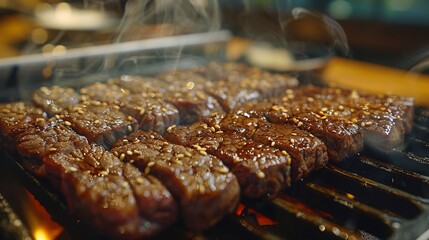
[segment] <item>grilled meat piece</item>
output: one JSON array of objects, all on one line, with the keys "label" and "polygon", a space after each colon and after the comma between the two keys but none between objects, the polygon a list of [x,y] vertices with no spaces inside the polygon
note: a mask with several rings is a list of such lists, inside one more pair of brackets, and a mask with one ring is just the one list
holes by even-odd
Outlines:
[{"label": "grilled meat piece", "polygon": [[[306,176],[310,173],[319,169],[326,165],[328,160],[326,145],[319,139],[311,134],[298,128],[294,125],[273,124],[259,118],[249,118],[234,114],[230,114],[217,123],[224,132],[233,132],[259,143],[261,143],[281,150],[285,150],[292,158],[291,167],[291,171],[292,181],[296,181]],[[208,120],[206,117],[205,121],[208,123],[214,123],[214,119]],[[221,119],[217,117],[217,122]]]},{"label": "grilled meat piece", "polygon": [[34,105],[42,109],[52,117],[53,116],[60,113],[67,107],[76,104],[80,101],[81,97],[77,92],[75,92],[73,88],[65,88],[57,86],[49,87],[42,87],[35,91],[32,96],[32,101]]},{"label": "grilled meat piece", "polygon": [[120,76],[122,77],[109,82],[119,86],[119,87],[127,89],[130,93],[135,94],[146,94],[150,97],[154,97],[155,95],[159,95],[164,93],[167,88],[170,86],[165,82],[157,78],[128,75]]},{"label": "grilled meat piece", "polygon": [[176,220],[178,212],[176,203],[170,192],[166,188],[158,179],[150,175],[145,175],[137,168],[131,164],[125,162],[123,170],[123,175],[131,186],[139,209],[140,215],[151,221],[157,222],[164,227],[168,226]]},{"label": "grilled meat piece", "polygon": [[259,92],[255,87],[251,85],[253,81],[247,80],[243,80],[243,82],[227,82],[223,81],[208,83],[206,88],[206,92],[217,100],[222,107],[225,112],[229,112],[234,108],[244,103],[251,102],[255,102],[263,99]]},{"label": "grilled meat piece", "polygon": [[207,82],[206,91],[211,95],[217,99],[225,111],[228,112],[232,109],[246,102],[254,102],[264,100],[282,95],[286,89],[295,87],[299,84],[297,79],[288,75],[273,74],[256,67],[251,67],[238,63],[227,63],[223,64],[215,63],[211,63],[207,69],[207,76],[214,82]]},{"label": "grilled meat piece", "polygon": [[[130,78],[133,79],[126,82],[120,80],[129,78],[124,77],[119,80],[113,82],[119,82],[128,87],[136,85],[136,88],[132,89],[126,89],[112,83],[106,84],[97,83],[82,89],[80,93],[85,93],[88,98],[117,105],[119,110],[128,115],[136,119],[139,124],[139,128],[143,130],[152,130],[161,133],[169,126],[179,123],[179,112],[173,105],[164,101],[161,97],[160,93],[155,91],[149,91],[153,88],[146,87],[149,83],[137,83],[140,81],[144,81],[144,78]],[[133,92],[141,92],[138,94]]]},{"label": "grilled meat piece", "polygon": [[217,127],[209,127],[203,123],[196,123],[190,126],[180,126],[169,128],[166,132],[164,137],[168,140],[174,143],[189,147],[193,147],[197,149],[203,149],[210,154],[214,155],[223,161],[223,162],[237,178],[240,185],[242,195],[248,198],[257,198],[269,196],[274,196],[283,189],[290,186],[290,156],[285,151],[281,151],[259,143],[259,144],[233,133],[224,133]]},{"label": "grilled meat piece", "polygon": [[116,238],[130,239],[145,238],[152,236],[168,226],[176,220],[177,208],[173,198],[166,188],[155,178],[142,175],[133,165],[125,164],[112,154],[101,147],[92,144],[69,153],[58,153],[47,156],[44,160],[51,180],[60,182],[60,188],[66,199],[68,206],[73,213],[91,224],[104,233],[109,234]]},{"label": "grilled meat piece", "polygon": [[94,84],[88,86],[80,89],[80,93],[87,99],[95,100],[103,102],[107,102],[113,104],[120,105],[119,100],[121,98],[131,93],[128,89],[125,89],[113,84],[98,83],[94,83]]},{"label": "grilled meat piece", "polygon": [[58,152],[68,153],[77,148],[81,148],[89,144],[85,137],[81,136],[76,133],[60,119],[52,118],[47,120],[41,119],[31,125],[23,132],[16,137],[17,149],[22,158],[24,165],[27,169],[39,176],[45,176],[45,166],[42,160],[45,156]]},{"label": "grilled meat piece", "polygon": [[207,154],[207,152],[169,143],[155,132],[149,132],[137,131],[126,137],[117,141],[111,151],[125,161],[134,162],[134,164],[146,174],[152,174],[158,178],[170,191],[177,200],[178,200],[184,222],[189,228],[196,230],[202,230],[214,225],[224,216],[234,210],[239,199],[239,187],[236,178],[220,160]]},{"label": "grilled meat piece", "polygon": [[41,109],[33,107],[23,102],[13,102],[15,103],[0,104],[0,147],[4,148],[11,151],[16,151],[16,142],[15,140],[16,136],[23,132],[35,122],[45,120],[46,116]]},{"label": "grilled meat piece", "polygon": [[94,101],[85,101],[79,104],[67,108],[67,113],[63,118],[66,124],[71,126],[76,132],[86,137],[89,142],[93,142],[103,146],[108,149],[109,149],[115,140],[138,129],[137,120],[130,116],[128,116],[119,111],[119,106],[108,104],[105,102]]},{"label": "grilled meat piece", "polygon": [[323,141],[327,147],[328,154],[330,161],[338,163],[346,158],[355,154],[363,150],[364,144],[363,132],[359,126],[347,120],[337,116],[326,116],[320,113],[319,108],[313,109],[307,105],[307,97],[303,102],[295,101],[287,102],[283,101],[280,105],[275,102],[269,102],[254,104],[246,104],[233,111],[237,114],[246,117],[255,117],[268,120],[270,122],[278,124],[284,124],[295,125],[301,129],[311,133]]},{"label": "grilled meat piece", "polygon": [[322,115],[339,117],[356,124],[364,130],[364,137],[365,145],[373,149],[384,151],[388,151],[395,147],[403,145],[406,134],[411,130],[413,105],[412,99],[393,96],[378,95],[374,95],[353,90],[349,90],[338,88],[323,88],[310,85],[297,89],[294,93],[295,97],[291,101],[295,103],[301,99],[310,97],[315,100],[307,104],[309,108],[320,113]]},{"label": "grilled meat piece", "polygon": [[205,86],[207,83],[207,79],[205,78],[195,70],[180,70],[174,72],[158,75],[158,78],[166,82],[169,86],[165,88],[164,98],[175,106],[180,111],[181,124],[190,124],[201,120],[202,117],[210,115],[213,111],[222,111],[222,107],[219,105],[218,101],[204,91]]},{"label": "grilled meat piece", "polygon": [[139,124],[139,128],[146,131],[151,130],[162,134],[168,126],[174,125],[179,123],[179,111],[171,104],[164,101],[163,99],[155,97],[146,97],[141,94],[133,94],[124,97],[120,99],[121,105],[121,111],[137,120]]}]

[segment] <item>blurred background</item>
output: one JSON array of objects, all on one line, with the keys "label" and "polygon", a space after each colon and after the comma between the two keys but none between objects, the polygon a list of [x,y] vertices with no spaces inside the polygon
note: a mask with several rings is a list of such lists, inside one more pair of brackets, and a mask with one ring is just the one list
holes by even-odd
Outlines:
[{"label": "blurred background", "polygon": [[[288,40],[302,40],[329,43],[338,36],[326,30],[325,23],[320,19],[325,16],[337,21],[344,32],[353,58],[387,65],[396,66],[404,59],[426,48],[429,44],[429,1],[419,0],[282,0],[219,0],[219,10],[221,17],[221,27],[231,29],[235,34],[245,36],[267,35],[267,26],[276,23],[288,21],[286,25],[272,31],[277,31],[277,38],[284,38]],[[113,42],[118,35],[117,27],[125,13],[126,0],[110,0],[104,1],[98,0],[66,1],[71,6],[93,11],[75,12],[76,20],[70,13],[70,9],[60,1],[22,0],[0,0],[0,57],[2,58],[44,51],[61,51],[65,48]],[[167,25],[157,26],[151,25],[151,29],[134,30],[130,32],[137,36],[124,38],[132,39],[149,37],[167,32],[172,33]],[[299,16],[293,16],[292,9],[303,8],[312,14],[303,13]],[[198,4],[208,4],[205,0],[189,0]],[[44,16],[49,14],[49,3],[51,6],[54,16]],[[75,23],[71,24],[63,19],[68,17]],[[97,15],[97,12],[108,13],[105,15]],[[150,5],[152,1],[142,1]],[[78,17],[82,19],[79,23]],[[262,33],[257,32],[264,29]]]},{"label": "blurred background", "polygon": [[[175,2],[170,0],[146,1],[133,11],[129,8],[127,13],[127,5],[135,5],[139,1],[113,0],[87,0],[62,2],[54,0],[43,1],[39,0],[0,0],[0,58],[6,59],[15,56],[46,52],[51,53],[62,53],[70,48],[124,41],[190,32],[196,30],[222,28],[231,30],[234,35],[250,39],[265,40],[285,45],[290,41],[302,41],[320,43],[332,47],[337,54],[346,56],[359,60],[397,67],[406,67],[406,62],[425,51],[429,44],[429,1],[425,0],[278,0],[219,0],[209,11],[210,15],[199,19],[205,23],[196,27],[186,27],[193,21],[184,21],[180,29],[176,25],[183,21],[179,18],[172,18],[168,21],[164,21],[167,14],[178,14],[178,11],[167,11],[160,17],[147,16],[131,17],[131,13],[135,16],[149,9],[155,11],[160,6]],[[213,5],[214,1],[200,0],[186,0],[197,6]],[[214,17],[220,17],[219,24],[210,22]],[[129,19],[128,23],[124,25],[124,19]]]}]

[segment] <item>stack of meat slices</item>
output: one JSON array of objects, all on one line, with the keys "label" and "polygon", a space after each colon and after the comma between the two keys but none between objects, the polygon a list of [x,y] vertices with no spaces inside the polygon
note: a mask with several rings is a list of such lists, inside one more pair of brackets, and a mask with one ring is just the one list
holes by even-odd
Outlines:
[{"label": "stack of meat slices", "polygon": [[297,80],[289,76],[275,74],[236,63],[212,63],[206,67],[160,74],[152,77],[123,76],[105,83],[92,84],[77,91],[70,88],[44,87],[34,92],[33,105],[21,102],[0,105],[0,124],[2,148],[20,155],[20,160],[27,169],[39,177],[47,179],[64,195],[71,212],[104,233],[117,238],[129,239],[153,236],[180,219],[190,230],[201,231],[208,228],[233,211],[241,197],[254,199],[274,196],[298,180],[325,166],[329,161],[334,164],[363,150],[364,145],[386,151],[403,143],[412,126],[413,101],[409,98],[370,94],[338,88],[309,86],[297,87]]}]

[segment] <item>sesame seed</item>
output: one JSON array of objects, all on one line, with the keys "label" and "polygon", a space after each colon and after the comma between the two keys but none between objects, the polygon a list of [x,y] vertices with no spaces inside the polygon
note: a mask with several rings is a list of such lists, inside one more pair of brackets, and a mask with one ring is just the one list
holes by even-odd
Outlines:
[{"label": "sesame seed", "polygon": [[272,143],[269,145],[274,146],[275,146],[275,141],[272,141],[274,142],[270,142]]},{"label": "sesame seed", "polygon": [[214,133],[216,130],[214,127],[210,127],[210,131]]},{"label": "sesame seed", "polygon": [[355,118],[353,118],[351,119],[352,123],[356,123],[358,120]]},{"label": "sesame seed", "polygon": [[310,97],[308,97],[307,100],[309,102],[314,102],[314,98]]},{"label": "sesame seed", "polygon": [[136,150],[133,150],[133,153],[137,155],[142,155],[142,152],[138,150],[134,149]]},{"label": "sesame seed", "polygon": [[297,136],[297,134],[293,132],[290,134],[293,136]]},{"label": "sesame seed", "polygon": [[133,118],[132,116],[128,116],[127,118],[130,122],[131,120],[132,122]]},{"label": "sesame seed", "polygon": [[182,161],[181,161],[177,159],[173,159],[172,161],[177,164],[182,165],[183,165]]},{"label": "sesame seed", "polygon": [[184,154],[180,153],[179,155],[178,153],[176,157],[179,158],[183,158],[184,156]]},{"label": "sesame seed", "polygon": [[99,124],[101,122],[99,120],[95,120],[94,122],[95,124]]},{"label": "sesame seed", "polygon": [[76,111],[80,114],[84,114],[85,112],[82,110],[81,110]]},{"label": "sesame seed", "polygon": [[78,169],[75,167],[70,167],[69,170],[73,172],[76,172]]},{"label": "sesame seed", "polygon": [[199,192],[202,194],[205,192],[205,188],[204,185],[198,185]]},{"label": "sesame seed", "polygon": [[365,122],[362,122],[361,125],[363,127],[367,126],[366,125]]},{"label": "sesame seed", "polygon": [[283,150],[280,152],[284,155],[288,155],[288,153],[284,150]]},{"label": "sesame seed", "polygon": [[309,135],[310,137],[314,137],[314,135],[310,133]]},{"label": "sesame seed", "polygon": [[298,122],[297,127],[301,127],[303,124],[303,122]]},{"label": "sesame seed", "polygon": [[299,120],[295,118],[292,118],[292,120],[296,125],[299,121]]},{"label": "sesame seed", "polygon": [[114,151],[113,153],[117,158],[119,154],[117,151]]},{"label": "sesame seed", "polygon": [[176,125],[171,125],[173,126],[169,126],[167,129],[167,131],[169,131],[176,127]]},{"label": "sesame seed", "polygon": [[191,153],[187,152],[183,153],[188,157],[191,157],[193,155]]},{"label": "sesame seed", "polygon": [[163,145],[169,145],[169,143],[165,141],[164,140]]},{"label": "sesame seed", "polygon": [[295,139],[290,139],[291,144],[292,143],[295,143]]},{"label": "sesame seed", "polygon": [[274,105],[273,107],[272,105],[272,110],[277,111],[279,111],[280,110],[278,106]]},{"label": "sesame seed", "polygon": [[140,115],[144,115],[145,114],[145,110],[143,109],[141,109],[139,113]]},{"label": "sesame seed", "polygon": [[216,112],[214,112],[209,116],[214,117],[218,115],[218,113]]},{"label": "sesame seed", "polygon": [[338,108],[341,110],[344,110],[344,106],[340,105]]},{"label": "sesame seed", "polygon": [[52,147],[48,149],[50,150],[48,151],[52,152],[58,150],[56,148]]},{"label": "sesame seed", "polygon": [[289,157],[285,160],[287,160],[287,164],[286,162],[287,165],[291,165],[291,163],[292,159]]},{"label": "sesame seed", "polygon": [[220,129],[220,126],[217,124],[216,124],[213,126],[217,129]]},{"label": "sesame seed", "polygon": [[366,125],[372,125],[372,122],[370,121],[365,122]]},{"label": "sesame seed", "polygon": [[329,111],[328,110],[328,108],[324,107],[320,110],[323,112]]},{"label": "sesame seed", "polygon": [[142,177],[138,177],[137,179],[136,177],[136,182],[140,184],[144,183],[144,179]]},{"label": "sesame seed", "polygon": [[225,174],[229,172],[229,171],[227,167],[221,167],[216,170],[220,173],[221,173]]},{"label": "sesame seed", "polygon": [[205,150],[201,150],[199,151],[200,153],[201,154],[205,156],[207,155],[207,152]]},{"label": "sesame seed", "polygon": [[233,160],[234,163],[237,163],[241,161],[239,157],[235,157]]},{"label": "sesame seed", "polygon": [[220,130],[220,131],[215,132],[218,134],[222,134],[224,132]]},{"label": "sesame seed", "polygon": [[64,124],[68,126],[69,126],[73,125],[68,121],[65,121]]},{"label": "sesame seed", "polygon": [[127,150],[126,153],[126,154],[131,156],[132,154],[133,156],[133,152],[131,150]]},{"label": "sesame seed", "polygon": [[108,173],[107,171],[106,171],[100,171],[99,174],[104,176],[109,174]]},{"label": "sesame seed", "polygon": [[370,112],[366,111],[364,111],[365,116],[366,115],[370,115]]},{"label": "sesame seed", "polygon": [[141,141],[138,139],[136,139],[132,142],[135,143],[139,143]]},{"label": "sesame seed", "polygon": [[146,165],[150,167],[151,167],[155,165],[155,162],[150,162]]},{"label": "sesame seed", "polygon": [[129,124],[127,128],[129,132],[132,132],[133,129],[131,125],[130,126]]},{"label": "sesame seed", "polygon": [[256,174],[259,179],[261,179],[265,178],[265,173],[261,171],[258,171],[257,174]]},{"label": "sesame seed", "polygon": [[40,123],[38,122],[43,122],[46,120],[43,118],[36,118],[36,122]]},{"label": "sesame seed", "polygon": [[125,156],[125,154],[123,153],[121,153],[120,157],[119,157],[121,161],[124,160]]}]

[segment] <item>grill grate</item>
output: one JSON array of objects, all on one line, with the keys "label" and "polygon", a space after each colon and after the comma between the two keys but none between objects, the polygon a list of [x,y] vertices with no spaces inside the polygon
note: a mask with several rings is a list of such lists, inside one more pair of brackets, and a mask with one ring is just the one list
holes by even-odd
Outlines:
[{"label": "grill grate", "polygon": [[[320,171],[299,182],[273,199],[261,200],[243,200],[234,214],[227,217],[214,227],[201,234],[189,233],[179,223],[155,238],[158,239],[172,238],[177,239],[264,239],[268,240],[281,239],[390,239],[416,239],[429,228],[429,143],[425,141],[429,138],[429,109],[417,108],[414,127],[406,150],[394,150],[388,153],[367,152],[350,158],[338,165],[329,165]],[[103,238],[101,234],[91,231],[89,227],[68,214],[63,198],[46,183],[39,180],[26,171],[13,156],[2,154],[3,158],[8,158],[8,164],[23,183],[47,209],[55,220],[60,223],[71,236],[87,239]]]}]

